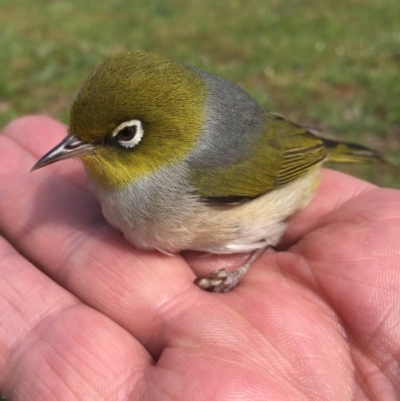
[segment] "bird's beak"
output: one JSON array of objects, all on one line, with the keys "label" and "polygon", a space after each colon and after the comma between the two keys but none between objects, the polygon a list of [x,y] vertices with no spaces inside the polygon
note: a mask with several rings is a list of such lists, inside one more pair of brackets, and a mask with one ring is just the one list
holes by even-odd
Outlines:
[{"label": "bird's beak", "polygon": [[51,164],[58,161],[90,154],[96,149],[95,145],[81,141],[77,139],[72,135],[68,135],[56,146],[52,149],[46,154],[34,165],[30,171],[32,172],[47,165]]}]

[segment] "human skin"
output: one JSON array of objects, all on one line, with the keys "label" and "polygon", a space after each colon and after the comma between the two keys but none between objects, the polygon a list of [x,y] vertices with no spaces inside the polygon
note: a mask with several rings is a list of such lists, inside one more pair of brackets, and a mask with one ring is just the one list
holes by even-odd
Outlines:
[{"label": "human skin", "polygon": [[310,205],[293,218],[277,251],[267,251],[256,261],[238,287],[228,294],[218,294],[203,292],[193,284],[194,275],[204,274],[222,266],[233,268],[245,260],[245,255],[207,256],[189,252],[170,257],[155,251],[136,250],[124,240],[123,235],[108,225],[102,216],[99,204],[91,193],[81,164],[70,160],[57,163],[31,174],[29,170],[38,159],[66,135],[66,127],[46,117],[24,117],[11,123],[0,137],[0,392],[14,401],[115,400],[263,400],[398,400],[400,396],[400,191],[381,188],[343,174],[324,169],[320,187]]}]

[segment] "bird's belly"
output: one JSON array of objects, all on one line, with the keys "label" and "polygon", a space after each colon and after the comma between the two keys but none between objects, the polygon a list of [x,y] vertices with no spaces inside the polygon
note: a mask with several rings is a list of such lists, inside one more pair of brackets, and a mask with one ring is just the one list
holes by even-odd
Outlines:
[{"label": "bird's belly", "polygon": [[[205,251],[215,253],[233,253],[250,251],[268,245],[276,245],[286,229],[285,220],[308,204],[318,184],[319,169],[312,169],[308,174],[285,186],[269,192],[255,199],[236,205],[209,205],[197,201],[192,197],[179,196],[168,200],[165,193],[163,199],[157,199],[157,195],[147,199],[141,199],[134,192],[134,188],[130,189],[107,191],[99,194],[99,189],[95,190],[102,204],[103,214],[109,223],[123,232],[127,240],[138,248],[155,249],[168,253],[174,253],[185,249]],[[120,193],[127,190],[132,193]]]}]

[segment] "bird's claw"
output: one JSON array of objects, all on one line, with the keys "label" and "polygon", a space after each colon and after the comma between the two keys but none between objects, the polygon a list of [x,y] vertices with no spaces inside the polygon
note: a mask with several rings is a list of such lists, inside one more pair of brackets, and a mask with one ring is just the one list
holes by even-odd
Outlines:
[{"label": "bird's claw", "polygon": [[206,275],[200,276],[195,279],[194,282],[198,287],[206,291],[213,292],[221,293],[226,292],[230,290],[236,286],[238,282],[235,278],[233,272],[228,272],[224,269],[220,269],[210,273]]}]

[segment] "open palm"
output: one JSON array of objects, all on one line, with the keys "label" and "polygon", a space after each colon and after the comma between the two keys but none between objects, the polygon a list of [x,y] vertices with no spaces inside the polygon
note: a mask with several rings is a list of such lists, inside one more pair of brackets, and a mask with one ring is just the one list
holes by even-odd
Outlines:
[{"label": "open palm", "polygon": [[82,165],[73,161],[60,162],[33,174],[27,173],[35,161],[67,134],[63,125],[44,117],[27,117],[11,123],[0,138],[0,254],[0,381],[2,393],[14,400],[191,400],[395,400],[400,398],[400,245],[400,191],[378,188],[349,176],[326,170],[316,197],[306,209],[293,218],[278,252],[266,252],[252,267],[237,289],[225,294],[211,294],[200,290],[192,283],[195,276],[226,265],[234,267],[243,261],[243,255],[206,257],[190,253],[174,256],[136,250],[126,243],[122,235],[105,222],[98,203],[88,188]]}]

